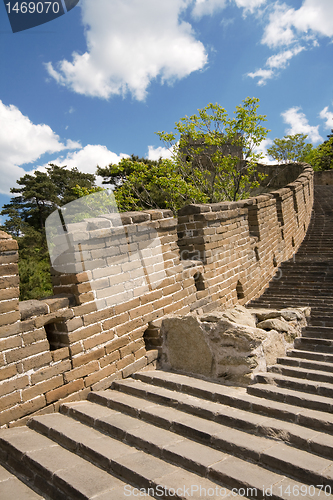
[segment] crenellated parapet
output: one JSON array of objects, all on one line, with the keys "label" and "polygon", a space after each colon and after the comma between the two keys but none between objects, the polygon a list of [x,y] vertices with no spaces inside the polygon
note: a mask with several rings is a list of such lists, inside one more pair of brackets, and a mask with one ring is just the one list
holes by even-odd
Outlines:
[{"label": "crenellated parapet", "polygon": [[276,272],[280,263],[291,258],[303,239],[309,224],[313,201],[313,170],[305,164],[297,167],[298,178],[285,187],[241,201],[202,205],[189,205],[180,210],[177,219],[167,210],[104,214],[68,223],[60,221],[60,231],[51,230],[52,276],[55,296],[40,300],[19,302],[18,254],[17,242],[5,233],[0,233],[0,346],[0,426],[15,425],[35,413],[56,411],[62,401],[85,398],[89,391],[108,388],[114,379],[127,377],[149,365],[155,367],[161,344],[159,321],[170,313],[184,315],[194,310],[208,311],[216,307],[244,304],[261,295]]}]

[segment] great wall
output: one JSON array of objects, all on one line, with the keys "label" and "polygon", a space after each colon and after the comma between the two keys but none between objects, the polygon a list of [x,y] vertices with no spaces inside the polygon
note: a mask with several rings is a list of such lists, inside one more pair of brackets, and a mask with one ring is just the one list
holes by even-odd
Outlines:
[{"label": "great wall", "polygon": [[[68,254],[64,262],[59,258],[53,272],[54,297],[36,301],[19,302],[18,255],[16,241],[5,233],[1,233],[0,334],[0,430],[0,497],[4,499],[85,499],[108,500],[140,496],[147,498],[276,498],[333,498],[333,433],[332,316],[327,307],[331,302],[332,248],[329,231],[333,203],[331,177],[317,178],[314,213],[314,173],[307,164],[297,164],[284,171],[283,186],[272,186],[270,192],[237,202],[187,206],[180,210],[176,220],[168,210],[155,210],[92,218],[71,227],[70,236],[73,246],[68,272]],[[155,369],[163,354],[163,337],[160,330],[161,320],[171,315],[208,314],[238,305],[275,309],[274,314],[282,308],[312,308],[314,314],[291,350],[264,373],[258,373],[247,388],[220,384],[171,371]],[[315,275],[310,269],[316,262]],[[281,279],[271,280],[277,273]]]}]

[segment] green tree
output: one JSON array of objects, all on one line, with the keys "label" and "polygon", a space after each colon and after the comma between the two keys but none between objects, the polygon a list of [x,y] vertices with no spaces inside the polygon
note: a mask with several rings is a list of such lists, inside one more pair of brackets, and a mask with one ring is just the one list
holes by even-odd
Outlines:
[{"label": "green tree", "polygon": [[306,161],[311,164],[315,171],[324,170],[328,170],[333,169],[333,129],[327,137],[328,139],[318,146],[312,150],[308,156],[307,155]]},{"label": "green tree", "polygon": [[16,194],[1,210],[0,215],[7,217],[0,228],[13,236],[18,241],[19,249],[20,299],[24,300],[46,296],[52,294],[49,258],[44,228],[46,217],[57,208],[85,194],[85,190],[96,190],[94,175],[79,172],[77,168],[69,169],[50,164],[44,173],[37,171],[32,174],[26,174],[17,181],[19,187],[11,188],[11,192]]},{"label": "green tree", "polygon": [[304,134],[296,134],[294,135],[289,135],[285,136],[281,139],[274,139],[273,144],[270,148],[267,148],[267,151],[270,156],[279,163],[290,163],[301,162],[306,161],[306,159],[310,154],[313,147],[312,144],[305,142],[308,136]]},{"label": "green tree", "polygon": [[257,170],[257,163],[263,156],[255,151],[269,131],[260,124],[267,119],[264,115],[257,114],[259,100],[255,98],[248,98],[243,101],[243,105],[236,107],[235,117],[229,118],[225,109],[218,104],[211,104],[198,111],[198,115],[183,118],[175,125],[176,133],[157,132],[158,136],[173,150],[172,159],[153,161],[134,156],[123,159],[117,164],[112,164],[104,168],[98,168],[97,174],[104,178],[103,183],[113,185],[116,199],[120,210],[142,210],[148,208],[170,208],[175,212],[184,205],[191,203],[201,203],[234,200],[247,197],[252,188],[257,187],[263,177]]},{"label": "green tree", "polygon": [[159,137],[173,150],[172,160],[178,173],[199,192],[205,195],[208,202],[217,202],[225,200],[236,200],[247,197],[253,188],[257,187],[264,176],[257,171],[258,162],[264,157],[261,153],[257,153],[258,147],[265,138],[269,130],[262,126],[262,122],[266,121],[266,116],[257,114],[259,106],[259,99],[249,97],[242,101],[242,105],[236,106],[235,117],[229,117],[225,109],[218,104],[209,104],[204,108],[198,110],[198,114],[183,118],[175,124],[176,133],[158,132]]},{"label": "green tree", "polygon": [[97,169],[97,175],[104,177],[103,184],[110,184],[114,186],[114,193],[119,211],[123,211],[140,210],[158,208],[167,208],[173,210],[174,213],[185,204],[192,203],[196,201],[203,202],[208,201],[207,197],[202,193],[193,185],[181,176],[177,169],[175,164],[170,160],[161,160],[155,161],[149,160],[132,155],[132,158],[124,158],[117,164],[112,164],[107,167]]}]

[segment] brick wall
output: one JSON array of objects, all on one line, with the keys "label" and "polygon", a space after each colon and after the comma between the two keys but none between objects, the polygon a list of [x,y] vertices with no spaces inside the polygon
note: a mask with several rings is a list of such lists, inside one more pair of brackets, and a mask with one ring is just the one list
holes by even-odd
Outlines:
[{"label": "brick wall", "polygon": [[68,226],[68,234],[58,236],[53,273],[54,297],[36,301],[19,302],[18,258],[17,243],[5,233],[0,234],[0,426],[22,424],[33,414],[56,411],[63,400],[84,399],[89,391],[107,388],[115,378],[128,377],[134,372],[156,363],[160,343],[159,324],[161,317],[171,313],[185,314],[194,309],[244,303],[260,295],[276,271],[279,263],[291,257],[301,243],[309,223],[313,199],[312,169],[305,166],[295,182],[280,190],[239,202],[188,206],[180,211],[177,221],[167,209],[103,216]]}]

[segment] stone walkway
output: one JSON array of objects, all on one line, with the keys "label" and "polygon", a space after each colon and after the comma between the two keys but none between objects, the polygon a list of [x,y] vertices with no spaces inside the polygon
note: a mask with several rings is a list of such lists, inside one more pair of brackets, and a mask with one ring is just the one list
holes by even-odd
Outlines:
[{"label": "stone walkway", "polygon": [[311,323],[296,342],[293,349],[266,373],[257,375],[256,383],[246,389],[226,386],[183,375],[161,371],[139,372],[131,378],[115,382],[111,390],[91,392],[87,401],[62,404],[59,413],[32,417],[28,426],[0,430],[0,500],[32,500],[42,498],[56,500],[116,500],[128,498],[165,498],[192,499],[253,498],[294,499],[333,498],[333,299],[332,295],[333,283],[333,194],[332,187],[316,187],[315,210],[310,229],[295,259],[281,265],[281,279],[273,281],[263,296],[253,303],[261,307],[312,306]]}]

